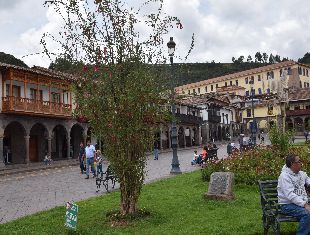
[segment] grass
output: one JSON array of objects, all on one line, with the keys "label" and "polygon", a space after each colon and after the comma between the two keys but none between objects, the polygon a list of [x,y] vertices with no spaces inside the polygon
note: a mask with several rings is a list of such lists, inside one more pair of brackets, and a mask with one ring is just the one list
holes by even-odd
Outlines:
[{"label": "grass", "polygon": [[[203,193],[207,192],[208,185],[201,180],[201,174],[200,171],[181,175],[150,184],[144,186],[142,194],[139,203],[140,208],[144,207],[151,212],[150,216],[141,220],[133,221],[128,227],[111,227],[105,216],[107,212],[116,209],[119,203],[119,192],[115,192],[88,200],[77,202],[79,206],[78,226],[76,231],[70,231],[64,227],[64,223],[65,207],[57,207],[48,211],[42,212],[13,221],[6,224],[0,225],[0,234],[4,234],[8,235],[13,234],[41,234],[67,234],[72,235],[81,234],[85,235],[102,234],[200,234],[262,234],[263,230],[261,216],[261,211],[259,194],[257,186],[236,185],[234,189],[236,200],[229,202],[207,200],[203,199]],[[296,234],[297,223],[281,223],[281,231],[287,232],[284,234]]]}]

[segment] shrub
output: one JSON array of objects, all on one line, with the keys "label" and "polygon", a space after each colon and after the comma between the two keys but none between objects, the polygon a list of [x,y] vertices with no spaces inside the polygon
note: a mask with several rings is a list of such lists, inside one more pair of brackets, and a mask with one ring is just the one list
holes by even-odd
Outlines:
[{"label": "shrub", "polygon": [[[231,155],[226,159],[214,162],[209,162],[208,166],[204,169],[202,169],[202,176],[203,180],[208,181],[210,180],[210,175],[214,172],[222,171],[231,172],[235,173],[235,182],[237,185],[238,183],[251,185],[256,184],[257,180],[277,179],[278,178],[285,163],[285,156],[282,155],[281,149],[277,146],[264,146],[258,145],[253,149],[242,153],[238,152]],[[307,147],[291,146],[288,150],[289,153],[293,153],[298,155],[304,163],[302,170],[308,172],[309,172],[310,168],[309,164],[309,150]]]},{"label": "shrub", "polygon": [[269,130],[269,138],[272,144],[272,145],[277,146],[279,147],[280,153],[283,156],[287,155],[289,148],[291,139],[294,134],[294,130],[283,131],[283,130],[276,125],[272,125]]}]

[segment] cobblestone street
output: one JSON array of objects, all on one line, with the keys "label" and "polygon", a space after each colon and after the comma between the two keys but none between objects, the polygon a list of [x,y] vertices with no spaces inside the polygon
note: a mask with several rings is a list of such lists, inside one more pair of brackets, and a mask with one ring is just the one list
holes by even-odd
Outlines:
[{"label": "cobblestone street", "polygon": [[[0,177],[0,223],[4,223],[14,219],[58,206],[63,205],[68,201],[75,201],[75,202],[105,193],[105,189],[101,189],[98,194],[96,191],[95,179],[84,180],[85,175],[80,174],[79,166],[67,166],[54,169],[46,169],[35,172],[18,173],[18,174]],[[153,156],[148,156],[146,183],[170,176],[171,163],[172,157],[172,152],[160,153],[158,161],[153,160]],[[191,166],[190,162],[192,159],[194,149],[187,149],[178,151],[178,155],[182,172],[188,172],[200,169],[198,166]],[[222,158],[226,153],[226,145],[219,145],[218,157]],[[202,152],[200,148],[197,148],[198,152]]]}]

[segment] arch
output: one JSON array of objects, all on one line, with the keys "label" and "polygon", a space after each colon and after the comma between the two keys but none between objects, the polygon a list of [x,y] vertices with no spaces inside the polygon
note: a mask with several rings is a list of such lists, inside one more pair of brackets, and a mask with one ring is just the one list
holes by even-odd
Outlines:
[{"label": "arch", "polygon": [[35,123],[30,130],[29,147],[29,161],[32,162],[36,162],[43,161],[44,157],[46,154],[48,150],[48,146],[47,139],[49,135],[47,128],[42,124],[40,123]]},{"label": "arch", "polygon": [[182,127],[181,126],[178,130],[178,143],[179,147],[185,147],[184,136],[184,128]]},{"label": "arch", "polygon": [[189,147],[192,145],[192,136],[191,129],[188,127],[186,127],[185,131],[184,135],[185,133],[185,144],[188,148]]},{"label": "arch", "polygon": [[216,140],[222,140],[222,135],[221,126],[218,126],[218,130],[216,131],[218,131],[217,135],[218,139]]},{"label": "arch", "polygon": [[287,130],[291,130],[294,129],[294,125],[292,119],[290,118],[286,118],[285,124],[286,122],[286,128]]},{"label": "arch", "polygon": [[54,160],[61,159],[69,157],[68,155],[67,157],[67,150],[68,144],[67,146],[68,136],[66,128],[62,125],[59,124],[54,127],[52,133],[52,149],[51,153],[53,161]]},{"label": "arch", "polygon": [[77,123],[71,127],[70,134],[70,155],[71,153],[73,158],[78,158],[79,151],[80,147],[80,145],[81,141],[84,145],[84,140],[83,136],[84,128],[80,125]]},{"label": "arch", "polygon": [[16,121],[13,121],[6,126],[4,131],[3,146],[3,154],[5,158],[5,162],[8,163],[25,163],[26,159],[26,144],[25,137],[27,134],[25,127],[20,123]]},{"label": "arch", "polygon": [[303,129],[303,122],[302,118],[298,117],[294,118],[294,126],[297,132],[301,132],[305,131]]},{"label": "arch", "polygon": [[309,131],[310,129],[310,122],[309,124],[310,120],[310,117],[306,117],[304,121],[305,130]]}]

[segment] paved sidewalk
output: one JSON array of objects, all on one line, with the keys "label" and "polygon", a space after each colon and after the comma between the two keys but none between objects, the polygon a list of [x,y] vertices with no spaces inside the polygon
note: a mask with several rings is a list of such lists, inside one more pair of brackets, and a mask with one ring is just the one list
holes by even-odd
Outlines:
[{"label": "paved sidewalk", "polygon": [[[96,193],[95,179],[91,178],[85,181],[85,175],[80,174],[79,166],[66,165],[57,168],[39,169],[28,172],[22,172],[0,177],[0,223],[4,223],[15,219],[21,217],[58,206],[65,205],[65,202],[70,201],[78,202],[80,200],[86,199],[106,193],[104,189]],[[145,182],[147,183],[171,176],[170,173],[172,157],[172,152],[159,153],[159,161],[154,161],[152,155],[147,155],[147,173]],[[192,166],[190,163],[192,159],[194,149],[185,149],[181,151],[178,151],[178,155],[182,172],[188,172],[201,169],[200,167]],[[223,157],[226,152],[226,145],[219,145],[219,157]],[[200,152],[202,148],[198,147],[196,149]],[[107,168],[105,164],[104,170]]]}]

